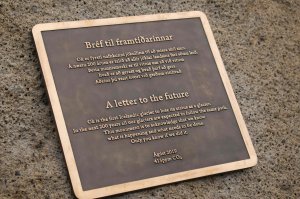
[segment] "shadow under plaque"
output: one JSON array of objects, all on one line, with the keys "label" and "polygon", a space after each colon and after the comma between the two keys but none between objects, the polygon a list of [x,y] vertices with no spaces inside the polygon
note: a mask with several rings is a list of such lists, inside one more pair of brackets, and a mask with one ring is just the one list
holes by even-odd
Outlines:
[{"label": "shadow under plaque", "polygon": [[257,160],[251,141],[205,15],[199,11],[180,13],[139,16],[85,21],[42,24],[36,25],[33,29],[33,33],[51,103],[75,194],[80,198],[95,198],[188,179],[254,166]]}]

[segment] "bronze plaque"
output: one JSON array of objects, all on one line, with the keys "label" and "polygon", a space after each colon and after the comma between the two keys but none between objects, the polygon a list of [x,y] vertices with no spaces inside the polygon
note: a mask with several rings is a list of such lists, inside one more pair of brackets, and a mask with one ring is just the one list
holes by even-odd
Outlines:
[{"label": "bronze plaque", "polygon": [[186,12],[185,13],[163,14],[83,21],[39,24],[33,28],[33,34],[60,137],[74,191],[78,198],[96,198],[158,185],[229,171],[254,166],[257,161],[256,155],[214,39],[206,17],[202,12]]}]

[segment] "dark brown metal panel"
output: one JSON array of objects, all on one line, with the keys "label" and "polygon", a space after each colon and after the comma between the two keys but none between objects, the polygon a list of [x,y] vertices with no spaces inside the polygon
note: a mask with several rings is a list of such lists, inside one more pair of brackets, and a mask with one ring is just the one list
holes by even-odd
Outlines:
[{"label": "dark brown metal panel", "polygon": [[[207,40],[206,36],[199,18],[183,19],[127,24],[47,31],[42,32],[44,42],[70,139],[83,189],[87,190],[169,174],[241,160],[250,159],[238,126],[227,95]],[[160,108],[176,107],[182,105],[195,104],[199,102],[209,102],[214,105],[226,105],[230,110],[207,114],[204,126],[188,129],[190,135],[181,137],[170,138],[142,144],[132,144],[127,140],[109,142],[101,130],[87,133],[73,134],[72,129],[82,126],[87,126],[86,120],[91,118],[152,110]],[[182,71],[182,75],[165,76],[156,78],[127,81],[115,84],[95,84],[98,75],[88,73],[86,68],[71,70],[66,67],[70,63],[75,63],[75,57],[130,51],[172,47],[173,46],[183,46],[189,49],[196,49],[199,53],[198,55],[185,57],[185,62],[176,64]],[[166,92],[186,92],[190,92],[190,97],[184,100],[178,100],[112,109],[105,109],[107,100],[118,99],[131,99],[141,97],[147,97],[153,94],[162,94]],[[105,40],[118,38],[129,39],[142,35],[146,36],[159,35],[173,35],[174,40],[170,42],[153,43],[115,47],[109,47],[94,49],[87,49],[83,46],[85,41]],[[181,156],[184,160],[171,162],[167,164],[153,164],[153,152],[162,151],[175,148]]]}]

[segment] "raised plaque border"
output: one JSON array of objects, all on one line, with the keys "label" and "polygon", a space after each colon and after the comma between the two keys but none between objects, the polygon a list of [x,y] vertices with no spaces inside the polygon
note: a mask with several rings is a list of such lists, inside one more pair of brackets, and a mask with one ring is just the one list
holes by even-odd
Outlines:
[{"label": "raised plaque border", "polygon": [[[120,193],[176,182],[200,177],[214,174],[236,170],[251,167],[257,164],[257,157],[253,146],[246,126],[239,107],[231,85],[222,60],[210,27],[209,23],[205,14],[199,11],[191,11],[189,12],[172,13],[136,16],[122,17],[116,18],[89,20],[65,22],[38,24],[33,27],[32,31],[44,77],[45,82],[52,107],[60,139],[75,195],[79,198],[92,198],[103,197]],[[58,96],[49,63],[42,36],[42,31],[47,31],[63,29],[82,28],[87,27],[113,25],[135,23],[166,20],[179,19],[184,19],[186,18],[197,18],[201,21],[219,72],[234,113],[250,158],[249,159],[223,164],[197,169],[156,177],[135,181],[84,191],[83,191],[79,176],[70,141]]]}]

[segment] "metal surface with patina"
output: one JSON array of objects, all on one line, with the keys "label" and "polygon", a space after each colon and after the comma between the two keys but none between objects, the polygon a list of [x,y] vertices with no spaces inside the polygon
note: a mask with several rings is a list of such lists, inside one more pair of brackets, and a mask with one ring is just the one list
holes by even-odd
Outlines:
[{"label": "metal surface with patina", "polygon": [[[193,11],[181,13],[126,17],[73,22],[66,22],[35,25],[33,29],[33,34],[60,137],[74,191],[78,198],[90,198],[101,197],[163,184],[254,166],[257,162],[257,158],[235,97],[206,17],[203,13]],[[72,128],[76,126],[85,126],[87,118],[96,117],[106,117],[131,113],[171,107],[179,107],[185,104],[196,104],[200,102],[207,102],[228,107],[227,111],[209,115],[205,120],[205,126],[190,128],[188,136],[159,140],[142,144],[132,144],[126,140],[109,142],[101,131],[79,134],[73,133]],[[142,79],[113,84],[95,85],[95,76],[91,75],[84,70],[70,70],[66,67],[74,57],[81,57],[88,56],[92,53],[101,54],[141,51],[148,49],[168,48],[174,46],[183,46],[189,49],[197,49],[198,55],[186,57],[180,66],[184,74],[150,79]],[[172,43],[164,42],[93,49],[84,48],[84,41],[108,40],[112,38],[133,38],[139,35],[174,35]],[[105,109],[106,101],[112,99],[127,99],[167,92],[189,92],[189,98],[182,100],[175,100],[121,108]],[[174,148],[184,158],[180,161],[174,161],[167,164],[153,164],[153,152],[164,151]]]}]

